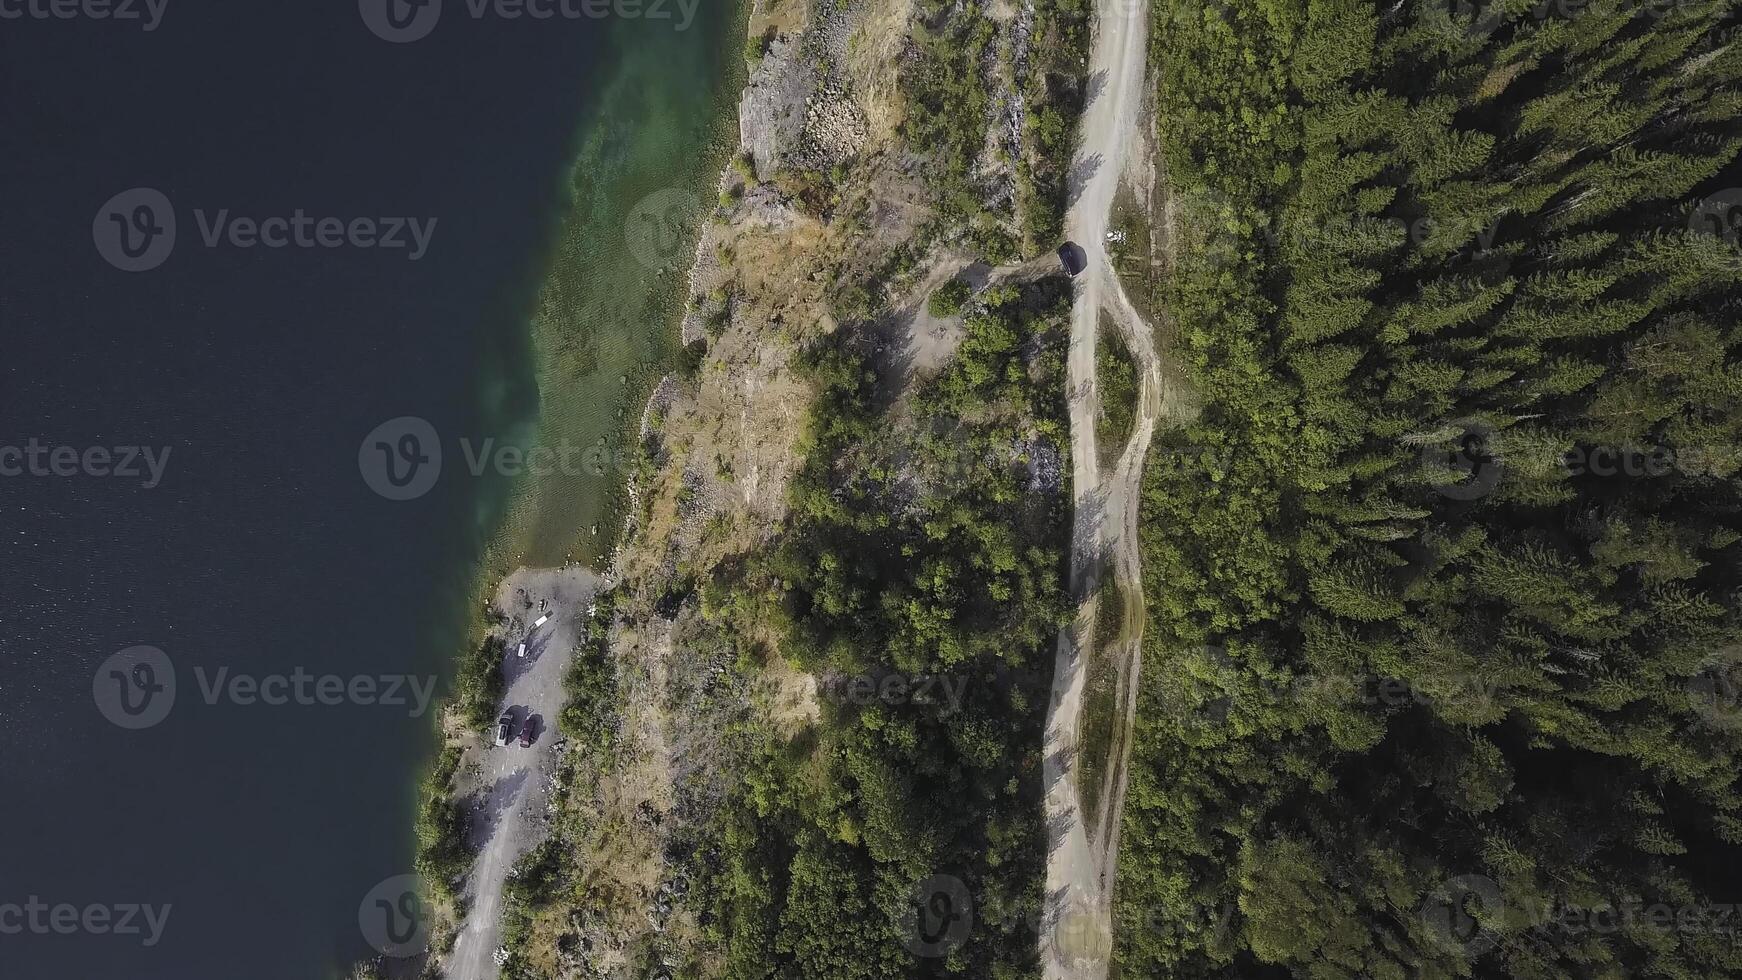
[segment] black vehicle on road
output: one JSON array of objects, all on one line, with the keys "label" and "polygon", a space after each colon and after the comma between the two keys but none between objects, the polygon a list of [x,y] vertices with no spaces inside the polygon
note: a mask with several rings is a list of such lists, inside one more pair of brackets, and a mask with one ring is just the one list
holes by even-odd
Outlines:
[{"label": "black vehicle on road", "polygon": [[1085,249],[1073,242],[1067,241],[1058,248],[1057,253],[1064,268],[1070,276],[1075,277],[1085,270],[1087,265],[1087,255]]}]

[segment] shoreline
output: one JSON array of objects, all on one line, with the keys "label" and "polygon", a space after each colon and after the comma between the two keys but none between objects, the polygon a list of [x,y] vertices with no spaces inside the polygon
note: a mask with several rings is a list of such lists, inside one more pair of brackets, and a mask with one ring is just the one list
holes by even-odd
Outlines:
[{"label": "shoreline", "polygon": [[[730,101],[717,97],[698,180],[671,186],[694,191],[702,206],[691,231],[694,248],[683,277],[667,276],[665,267],[654,273],[670,306],[660,323],[658,339],[663,355],[623,374],[622,384],[632,392],[622,395],[618,413],[622,428],[617,459],[622,460],[632,446],[638,456],[661,402],[669,402],[685,347],[684,324],[690,312],[693,284],[708,241],[707,226],[717,213],[713,196],[729,178],[732,159],[740,147],[738,109],[750,71],[740,54],[756,0],[730,3],[732,32],[720,40],[725,46],[724,75],[715,90],[735,93]],[[502,590],[515,580],[531,576],[579,574],[598,580],[597,596],[607,595],[618,581],[621,556],[636,527],[641,489],[634,468],[619,465],[607,468],[608,486],[600,522],[589,530],[610,542],[608,551],[599,550],[581,560],[572,556],[560,564],[531,562],[526,549],[514,547],[524,528],[514,522],[527,508],[533,512],[530,523],[537,524],[538,487],[522,486],[511,489],[476,563],[466,603],[465,641],[457,659],[456,680],[475,653],[504,627],[490,620]],[[439,701],[433,716],[437,748],[415,783],[413,822],[423,829],[437,806],[459,808],[472,793],[453,785],[454,775],[446,757],[477,739],[460,720],[457,690]],[[372,962],[387,976],[444,976],[457,947],[450,945],[407,960],[376,959]],[[544,358],[538,323],[528,320],[528,340],[536,363]],[[475,867],[455,882],[451,894],[460,897],[475,888]],[[450,904],[437,918],[457,930],[464,923]],[[541,433],[551,424],[543,399],[533,425]],[[444,897],[448,886],[427,881],[420,852],[418,873]],[[569,169],[580,166],[586,151],[584,135]],[[589,527],[572,529],[574,541],[586,541]],[[565,671],[574,650],[555,653]],[[556,274],[558,260],[553,260],[546,279]],[[552,720],[564,705],[552,706]],[[639,402],[639,413],[626,410]],[[597,109],[592,125],[600,125]],[[561,737],[552,729],[551,742]]]},{"label": "shoreline", "polygon": [[[913,298],[935,256],[910,244],[924,233],[932,187],[903,151],[898,65],[881,53],[903,48],[910,23],[894,9],[831,9],[756,3],[740,11],[762,44],[744,48],[744,85],[736,92],[740,155],[714,144],[719,160],[690,187],[715,177],[719,208],[694,241],[680,341],[708,338],[705,350],[685,349],[676,378],[657,377],[657,365],[638,377],[641,413],[621,420],[637,439],[646,431],[657,452],[625,483],[619,546],[604,564],[614,585],[571,672],[572,728],[583,742],[563,756],[545,844],[521,864],[524,885],[510,888],[503,906],[503,976],[637,975],[632,966],[659,963],[673,976],[723,948],[696,903],[722,880],[700,857],[726,844],[712,815],[734,804],[736,761],[762,739],[795,736],[824,713],[814,681],[777,659],[757,673],[714,619],[706,579],[786,527],[791,490],[806,452],[799,442],[816,392],[799,356],[807,340],[825,336],[886,298],[895,314],[925,304]],[[829,164],[855,168],[833,193],[818,188]],[[669,249],[659,271],[669,287],[679,262]],[[487,973],[454,973],[454,980],[490,980]],[[660,393],[676,396],[662,414]]]}]

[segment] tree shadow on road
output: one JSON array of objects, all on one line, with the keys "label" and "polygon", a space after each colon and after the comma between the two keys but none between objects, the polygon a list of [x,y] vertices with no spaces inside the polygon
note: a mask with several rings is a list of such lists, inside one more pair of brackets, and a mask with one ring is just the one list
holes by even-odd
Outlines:
[{"label": "tree shadow on road", "polygon": [[523,769],[498,780],[490,786],[468,797],[466,801],[468,813],[468,845],[475,849],[481,849],[493,839],[505,816],[513,805],[530,774],[528,770]]},{"label": "tree shadow on road", "polygon": [[502,670],[505,687],[511,689],[519,679],[532,669],[545,652],[550,638],[550,631],[546,629],[525,637],[526,655],[522,657],[518,655],[519,643],[510,643],[506,648]]}]

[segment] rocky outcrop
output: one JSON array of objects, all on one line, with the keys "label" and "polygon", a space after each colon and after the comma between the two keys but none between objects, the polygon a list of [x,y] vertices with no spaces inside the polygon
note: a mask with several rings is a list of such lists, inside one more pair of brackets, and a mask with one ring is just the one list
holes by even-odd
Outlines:
[{"label": "rocky outcrop", "polygon": [[754,164],[758,179],[769,179],[791,152],[799,146],[805,126],[808,101],[819,84],[815,72],[800,55],[801,45],[797,39],[783,37],[774,40],[752,74],[741,99],[739,113],[742,146]]},{"label": "rocky outcrop", "polygon": [[753,72],[742,97],[739,112],[742,147],[752,160],[759,180],[767,180],[784,168],[827,169],[864,149],[869,128],[866,113],[853,96],[846,69],[849,41],[860,13],[858,3],[841,5],[797,35],[773,38]]},{"label": "rocky outcrop", "polygon": [[803,166],[824,169],[847,159],[864,147],[867,136],[867,124],[864,112],[849,98],[844,87],[831,85],[820,88],[807,107],[802,145],[796,162]]}]

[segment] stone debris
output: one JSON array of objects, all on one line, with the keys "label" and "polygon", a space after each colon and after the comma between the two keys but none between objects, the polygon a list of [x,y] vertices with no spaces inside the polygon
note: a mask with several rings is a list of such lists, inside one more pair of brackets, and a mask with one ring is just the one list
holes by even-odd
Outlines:
[{"label": "stone debris", "polygon": [[806,114],[803,143],[793,162],[801,166],[823,169],[847,160],[863,147],[867,139],[868,125],[864,112],[848,96],[841,86],[826,86],[809,100]]},{"label": "stone debris", "polygon": [[672,374],[666,374],[656,385],[643,411],[639,426],[639,437],[644,443],[653,432],[652,422],[655,415],[663,416],[668,411],[677,393],[677,380]]},{"label": "stone debris", "polygon": [[753,72],[740,103],[741,146],[750,155],[759,181],[766,181],[782,170],[796,168],[827,169],[850,158],[866,145],[869,126],[867,116],[852,95],[845,68],[849,43],[863,6],[855,1],[833,8],[798,37],[775,37]]},{"label": "stone debris", "polygon": [[740,102],[740,126],[742,147],[751,155],[759,181],[769,179],[792,149],[798,146],[804,126],[806,104],[816,85],[815,72],[800,59],[800,45],[797,39],[783,37],[774,40],[752,74]]},{"label": "stone debris", "polygon": [[1055,493],[1062,487],[1062,475],[1061,455],[1057,446],[1043,438],[1022,446],[1022,452],[1027,455],[1029,462],[1029,493]]}]

